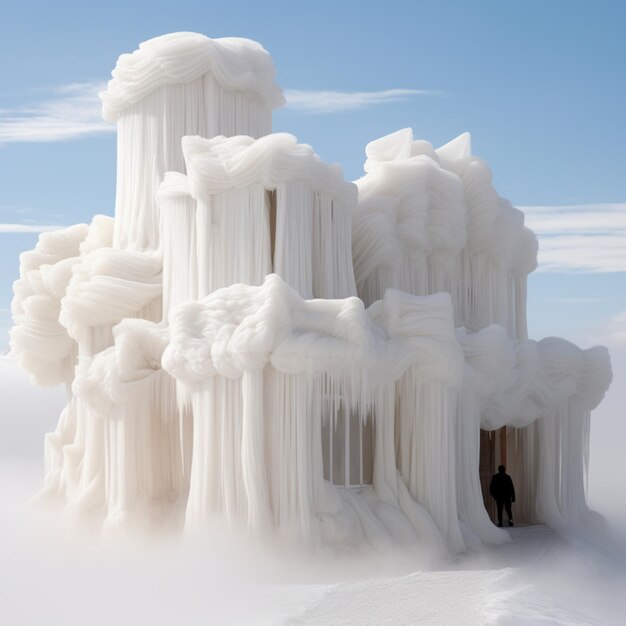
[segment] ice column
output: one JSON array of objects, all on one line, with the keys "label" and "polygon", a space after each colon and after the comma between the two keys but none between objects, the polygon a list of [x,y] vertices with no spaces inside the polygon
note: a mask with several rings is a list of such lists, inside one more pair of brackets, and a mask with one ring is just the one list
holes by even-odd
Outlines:
[{"label": "ice column", "polygon": [[[275,272],[304,297],[347,297],[356,293],[351,255],[351,217],[356,198],[356,187],[344,181],[337,166],[324,164],[309,146],[298,144],[293,136],[282,133],[265,136],[257,140],[247,136],[219,137],[209,140],[198,137],[184,137],[183,148],[188,174],[187,179],[168,174],[161,189],[167,223],[177,230],[178,206],[185,224],[192,219],[191,206],[196,206],[195,223],[198,270],[197,295],[203,297],[220,288],[240,282],[258,286],[269,273]],[[178,192],[185,184],[188,189],[187,195]],[[165,251],[164,264],[171,263],[166,257],[172,250]],[[176,205],[167,200],[176,194]]]},{"label": "ice column", "polygon": [[281,91],[274,82],[274,68],[269,54],[255,41],[237,38],[211,39],[196,33],[173,33],[144,42],[135,52],[120,57],[107,88],[101,95],[105,119],[118,124],[116,219],[114,245],[121,248],[156,249],[159,244],[159,218],[155,194],[166,170],[184,172],[184,161],[180,141],[184,135],[217,136],[243,134],[259,137],[271,132],[271,111],[284,102]]}]

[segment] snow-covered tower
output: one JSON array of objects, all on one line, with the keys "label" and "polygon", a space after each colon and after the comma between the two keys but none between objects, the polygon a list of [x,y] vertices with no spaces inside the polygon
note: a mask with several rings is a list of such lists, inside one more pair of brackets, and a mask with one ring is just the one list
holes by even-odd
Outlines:
[{"label": "snow-covered tower", "polygon": [[257,138],[270,133],[272,128],[271,111],[284,103],[281,91],[274,82],[274,66],[268,53],[257,42],[239,38],[212,39],[196,33],[174,33],[143,42],[135,52],[120,56],[107,88],[101,95],[104,119],[117,124],[117,188],[115,214],[116,220],[114,247],[145,250],[158,248],[159,223],[156,191],[166,171],[184,172],[185,168],[180,139],[187,134],[205,137],[247,135]]},{"label": "snow-covered tower", "polygon": [[359,201],[354,221],[354,260],[359,294],[367,304],[381,297],[386,289],[393,286],[419,296],[444,291],[450,294],[454,302],[456,324],[475,331],[495,323],[504,326],[512,337],[526,340],[526,277],[536,266],[537,239],[525,225],[523,213],[497,195],[487,163],[472,155],[469,132],[436,149],[425,140],[414,140],[412,130],[407,128],[373,141],[366,148],[365,176],[358,181]]},{"label": "snow-covered tower", "polygon": [[246,136],[218,137],[209,140],[198,137],[185,137],[182,142],[188,177],[168,173],[161,188],[163,219],[162,229],[168,242],[164,249],[164,265],[168,268],[167,275],[178,281],[179,265],[169,257],[180,254],[169,247],[186,246],[186,234],[178,232],[179,213],[186,214],[189,207],[191,221],[195,221],[195,248],[197,255],[196,296],[203,298],[217,289],[237,283],[260,285],[268,274],[275,273],[304,298],[341,298],[356,295],[352,266],[351,243],[351,217],[356,204],[357,190],[353,184],[344,182],[339,166],[324,164],[309,146],[298,144],[294,136],[278,133],[255,139]]}]

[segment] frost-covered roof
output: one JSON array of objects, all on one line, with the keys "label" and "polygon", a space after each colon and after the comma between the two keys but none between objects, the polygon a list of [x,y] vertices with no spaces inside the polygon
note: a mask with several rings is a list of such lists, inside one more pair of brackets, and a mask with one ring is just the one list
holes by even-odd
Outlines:
[{"label": "frost-covered roof", "polygon": [[177,32],[150,39],[140,44],[136,51],[120,55],[106,90],[100,94],[103,105],[103,116],[106,121],[115,123],[122,111],[164,85],[190,82],[209,72],[226,89],[249,92],[257,96],[271,109],[281,106],[285,103],[281,88],[275,83],[275,69],[269,53],[257,42],[248,39],[235,37],[213,39],[197,33]]}]

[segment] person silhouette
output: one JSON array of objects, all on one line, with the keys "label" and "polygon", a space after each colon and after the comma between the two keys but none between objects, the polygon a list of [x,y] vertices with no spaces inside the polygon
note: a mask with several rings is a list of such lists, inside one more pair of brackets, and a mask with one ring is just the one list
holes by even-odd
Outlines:
[{"label": "person silhouette", "polygon": [[495,499],[497,507],[498,527],[502,527],[502,520],[503,506],[506,510],[509,521],[509,526],[514,526],[511,505],[515,500],[515,491],[511,477],[505,473],[505,465],[498,465],[498,473],[493,476],[490,483],[489,492],[491,496]]}]

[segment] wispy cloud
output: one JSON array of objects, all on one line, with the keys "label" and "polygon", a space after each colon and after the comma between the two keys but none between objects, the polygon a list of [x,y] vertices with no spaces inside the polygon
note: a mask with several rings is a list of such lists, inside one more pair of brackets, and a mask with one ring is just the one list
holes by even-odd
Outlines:
[{"label": "wispy cloud", "polygon": [[582,297],[580,298],[543,298],[542,301],[546,302],[562,304],[593,304],[604,303],[608,300],[604,298],[586,298]]},{"label": "wispy cloud", "polygon": [[[97,93],[106,87],[106,82],[95,81],[84,83],[74,83],[63,85],[47,91],[36,91],[44,98],[20,106],[0,109],[0,144],[31,142],[53,142],[111,133],[115,132],[115,126],[104,122],[101,116],[101,104]],[[299,90],[286,89],[285,94],[288,109],[309,113],[332,113],[352,111],[406,100],[420,96],[441,95],[442,91],[410,89],[391,89],[379,91],[352,92]]]},{"label": "wispy cloud", "polygon": [[284,93],[287,103],[287,108],[309,113],[333,113],[350,111],[397,102],[405,101],[418,96],[431,95],[442,95],[443,92],[434,90],[400,89],[391,89],[379,91],[355,92],[325,91],[295,90],[286,89]]},{"label": "wispy cloud", "polygon": [[64,222],[67,222],[67,216],[61,214],[48,211],[15,205],[4,205],[0,207],[0,234],[17,234],[40,233],[66,227]]},{"label": "wispy cloud", "polygon": [[518,207],[526,213],[526,223],[539,236],[539,271],[592,273],[603,272],[626,272],[626,203],[555,206],[534,206]]},{"label": "wispy cloud", "polygon": [[612,314],[607,318],[602,319],[598,325],[588,334],[579,339],[580,343],[587,346],[596,345],[608,345],[612,354],[612,361],[616,356],[616,349],[620,349],[621,353],[619,358],[621,358],[622,367],[626,367],[626,310],[622,310]]},{"label": "wispy cloud", "polygon": [[72,139],[115,132],[115,126],[104,122],[101,116],[101,104],[97,94],[106,85],[101,82],[67,84],[56,88],[46,93],[45,97],[37,102],[6,109],[0,109],[0,144],[27,142],[48,142]]},{"label": "wispy cloud", "polygon": [[41,233],[55,230],[66,227],[63,225],[48,225],[32,224],[10,223],[0,223],[0,234],[21,233]]},{"label": "wispy cloud", "polygon": [[616,343],[626,344],[626,310],[613,316],[610,320],[608,326],[608,331]]}]

